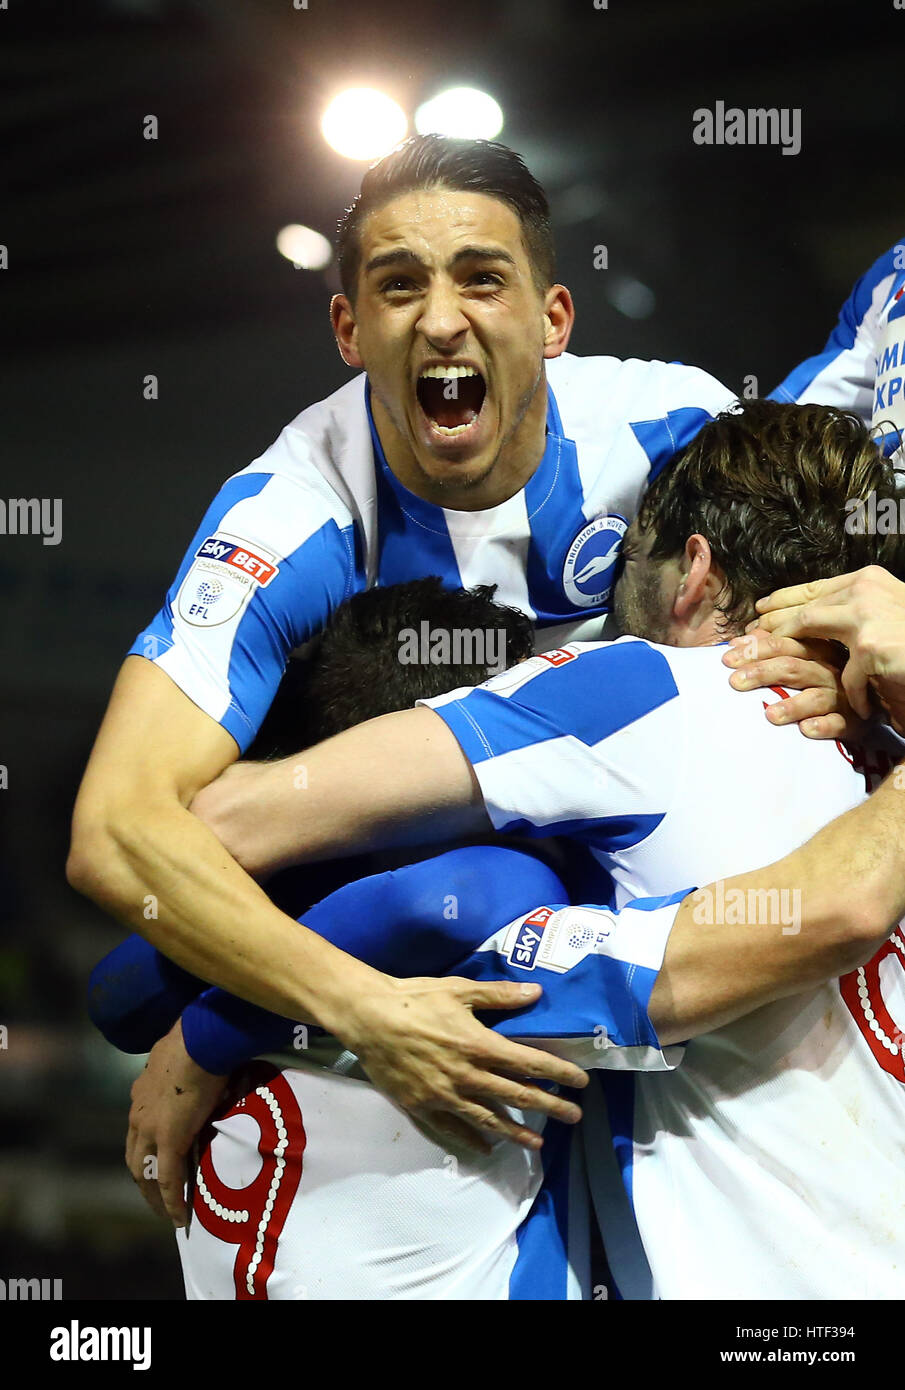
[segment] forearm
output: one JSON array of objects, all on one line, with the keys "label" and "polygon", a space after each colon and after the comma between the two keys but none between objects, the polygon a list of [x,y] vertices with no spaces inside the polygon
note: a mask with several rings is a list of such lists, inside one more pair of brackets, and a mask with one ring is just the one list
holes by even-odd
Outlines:
[{"label": "forearm", "polygon": [[183,969],[256,1004],[292,1018],[313,1020],[332,1030],[348,997],[373,985],[377,974],[283,914],[228,854],[213,834],[177,801],[161,798],[129,813],[123,811],[81,831],[69,873],[74,885],[125,925],[138,932]]},{"label": "forearm", "polygon": [[800,993],[853,969],[870,957],[905,913],[905,778],[900,766],[868,800],[826,826],[805,845],[771,866],[714,883],[689,895],[680,907],[650,1004],[650,1017],[662,1044],[670,1043],[718,1028],[774,1000]]},{"label": "forearm", "polygon": [[239,763],[198,793],[190,807],[249,874],[259,879],[290,865],[346,856],[373,849],[432,843],[480,833],[489,827],[476,777],[453,736],[434,712],[420,707],[372,720],[288,759],[262,764]]}]

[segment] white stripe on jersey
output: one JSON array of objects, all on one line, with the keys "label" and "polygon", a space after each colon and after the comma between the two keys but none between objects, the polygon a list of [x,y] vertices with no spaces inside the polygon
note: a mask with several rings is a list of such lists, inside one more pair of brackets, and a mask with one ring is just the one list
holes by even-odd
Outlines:
[{"label": "white stripe on jersey", "polygon": [[[493,523],[489,528],[486,513],[443,510],[463,588],[470,588],[487,582],[487,575],[492,574],[498,586],[494,598],[496,602],[516,608],[532,619],[536,616],[530,601],[526,576],[526,562],[531,533],[528,519],[524,492],[520,491],[506,502],[493,509]],[[513,537],[500,546],[498,538],[501,532]]]}]

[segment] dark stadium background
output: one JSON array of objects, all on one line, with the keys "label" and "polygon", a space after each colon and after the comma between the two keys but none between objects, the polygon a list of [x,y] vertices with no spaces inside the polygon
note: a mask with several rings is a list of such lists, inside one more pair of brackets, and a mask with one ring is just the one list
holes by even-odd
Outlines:
[{"label": "dark stadium background", "polygon": [[[493,92],[507,116],[501,138],[522,153],[552,198],[562,276],[579,307],[573,350],[696,362],[737,388],[752,374],[763,392],[822,343],[855,276],[903,232],[901,80],[905,17],[892,0],[614,0],[602,11],[590,0],[310,0],[306,11],[285,0],[11,0],[0,8],[0,237],[10,261],[0,278],[3,366],[0,378],[0,495],[62,498],[62,544],[44,547],[37,536],[0,536],[0,762],[8,768],[8,788],[0,792],[0,1021],[9,1031],[0,1059],[0,1275],[62,1277],[65,1297],[180,1298],[182,1287],[170,1234],[146,1212],[121,1162],[128,1090],[135,1067],[92,1036],[82,1008],[88,969],[121,933],[64,884],[70,804],[117,668],[133,637],[155,611],[202,511],[222,480],[264,449],[295,413],[348,378],[328,331],[327,304],[334,274],[297,271],[275,253],[274,234],[287,222],[304,222],[329,234],[365,167],[331,153],[317,127],[323,104],[341,86],[371,84],[393,93],[408,110],[444,86],[468,83]],[[693,109],[715,104],[802,108],[802,153],[790,158],[775,148],[698,148],[691,139]],[[142,118],[158,116],[159,140],[142,139]],[[142,399],[145,375],[159,377],[159,400]],[[597,245],[607,246],[609,269],[593,269]]]}]

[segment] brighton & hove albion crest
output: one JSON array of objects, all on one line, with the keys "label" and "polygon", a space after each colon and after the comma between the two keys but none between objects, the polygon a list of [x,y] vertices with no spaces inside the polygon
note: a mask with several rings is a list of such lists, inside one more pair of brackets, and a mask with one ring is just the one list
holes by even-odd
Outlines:
[{"label": "brighton & hove albion crest", "polygon": [[606,515],[596,519],[581,530],[572,543],[566,555],[563,570],[563,586],[567,597],[575,606],[588,608],[600,606],[610,597],[621,541],[628,527],[626,520],[618,515]]}]

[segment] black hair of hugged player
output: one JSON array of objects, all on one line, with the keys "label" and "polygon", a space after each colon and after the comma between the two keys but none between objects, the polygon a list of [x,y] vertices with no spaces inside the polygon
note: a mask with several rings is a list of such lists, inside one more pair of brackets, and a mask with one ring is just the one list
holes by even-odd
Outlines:
[{"label": "black hair of hugged player", "polygon": [[475,685],[533,655],[533,623],[524,613],[493,601],[496,585],[480,585],[470,589],[446,589],[437,575],[394,585],[372,588],[355,594],[338,608],[309,658],[291,662],[284,681],[249,755],[254,758],[288,755],[379,715],[411,707],[417,700],[435,697],[462,686]]}]

